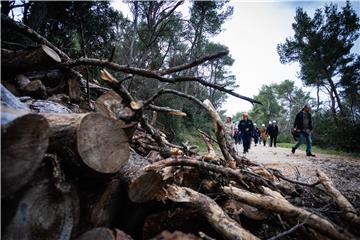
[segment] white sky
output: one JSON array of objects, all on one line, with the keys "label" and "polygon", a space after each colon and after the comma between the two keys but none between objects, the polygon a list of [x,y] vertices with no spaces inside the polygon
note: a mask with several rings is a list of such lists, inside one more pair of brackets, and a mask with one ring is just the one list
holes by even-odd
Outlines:
[{"label": "white sky", "polygon": [[[264,84],[279,83],[284,80],[288,79],[294,81],[296,86],[303,88],[303,90],[314,92],[314,89],[305,87],[297,77],[297,73],[300,69],[299,64],[295,63],[288,65],[284,65],[280,63],[276,48],[278,43],[283,43],[287,37],[293,36],[294,33],[291,26],[294,21],[296,7],[302,7],[311,17],[315,9],[323,7],[329,1],[258,1],[232,0],[230,3],[234,8],[233,16],[223,25],[224,31],[211,40],[218,42],[229,47],[230,54],[235,61],[231,69],[232,73],[236,76],[236,80],[239,88],[235,91],[244,96],[252,97],[258,94],[260,87]],[[227,115],[233,115],[237,112],[246,111],[250,110],[252,106],[249,102],[239,99],[229,95],[227,102],[222,106]],[[117,9],[121,11],[131,19],[131,15],[126,4],[119,1],[114,1],[112,5]],[[353,7],[359,15],[360,7],[360,0],[351,1]],[[183,4],[179,10],[186,16],[189,4]],[[340,7],[344,5],[346,1],[332,1],[337,3]],[[358,40],[354,52],[360,52]]]}]

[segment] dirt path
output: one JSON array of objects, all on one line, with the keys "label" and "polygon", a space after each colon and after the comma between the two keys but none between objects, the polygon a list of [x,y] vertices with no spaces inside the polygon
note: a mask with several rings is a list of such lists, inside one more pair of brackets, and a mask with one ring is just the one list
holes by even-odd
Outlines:
[{"label": "dirt path", "polygon": [[[317,181],[315,170],[320,169],[324,171],[332,180],[337,188],[353,203],[359,208],[360,206],[360,158],[354,158],[321,154],[316,154],[316,157],[306,157],[305,151],[297,150],[295,154],[291,154],[291,149],[281,148],[273,148],[261,146],[256,146],[252,145],[251,149],[245,156],[256,162],[264,164],[267,167],[274,168],[282,171],[283,174],[294,179],[310,183]],[[237,149],[242,153],[242,146],[236,145]]]}]

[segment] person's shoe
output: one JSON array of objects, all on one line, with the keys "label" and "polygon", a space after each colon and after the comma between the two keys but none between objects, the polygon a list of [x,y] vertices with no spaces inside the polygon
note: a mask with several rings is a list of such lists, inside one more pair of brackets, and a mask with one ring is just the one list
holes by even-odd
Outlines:
[{"label": "person's shoe", "polygon": [[291,151],[293,155],[295,152],[296,148],[294,147],[292,147]]},{"label": "person's shoe", "polygon": [[311,153],[307,153],[306,156],[314,157],[317,156]]}]

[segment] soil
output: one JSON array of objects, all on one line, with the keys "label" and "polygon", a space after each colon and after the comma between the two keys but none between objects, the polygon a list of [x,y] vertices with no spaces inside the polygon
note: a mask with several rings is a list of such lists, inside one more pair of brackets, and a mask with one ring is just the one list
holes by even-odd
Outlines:
[{"label": "soil", "polygon": [[[356,158],[314,153],[317,157],[307,157],[305,152],[301,150],[296,150],[295,154],[291,154],[291,149],[265,146],[260,145],[256,146],[252,145],[251,149],[245,156],[253,161],[264,164],[267,167],[280,170],[282,174],[292,179],[304,182],[311,183],[318,181],[315,172],[316,169],[320,169],[326,173],[331,179],[336,187],[354,206],[358,211],[360,208],[360,158]],[[236,145],[237,151],[242,152],[242,146]]]}]

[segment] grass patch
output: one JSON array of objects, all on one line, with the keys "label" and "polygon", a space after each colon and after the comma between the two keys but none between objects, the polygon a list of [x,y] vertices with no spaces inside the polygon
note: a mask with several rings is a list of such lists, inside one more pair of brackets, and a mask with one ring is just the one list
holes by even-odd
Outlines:
[{"label": "grass patch", "polygon": [[[312,146],[312,151],[314,154],[318,153],[322,154],[326,154],[342,156],[347,156],[356,158],[360,158],[360,153],[356,152],[347,152],[330,148],[322,148],[315,145],[316,146]],[[277,143],[277,146],[284,148],[291,148],[295,145],[292,143],[288,143],[282,142],[284,143]],[[304,150],[304,152],[306,148],[306,144],[302,144],[299,149]]]}]

